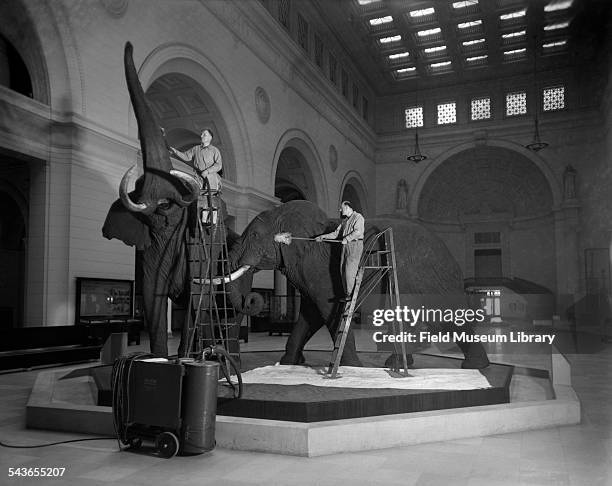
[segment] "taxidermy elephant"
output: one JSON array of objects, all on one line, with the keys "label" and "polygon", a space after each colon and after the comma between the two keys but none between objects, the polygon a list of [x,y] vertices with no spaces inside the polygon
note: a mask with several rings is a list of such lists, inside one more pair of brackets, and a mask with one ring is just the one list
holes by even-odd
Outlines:
[{"label": "taxidermy elephant", "polygon": [[[286,231],[296,236],[315,236],[332,231],[338,222],[330,221],[323,211],[315,205],[306,201],[292,201],[260,214],[250,223],[230,253],[233,269],[245,264],[252,270],[279,269],[301,293],[301,315],[286,344],[286,351],[281,360],[281,364],[298,364],[303,361],[302,351],[307,341],[325,323],[333,334],[337,327],[339,306],[335,297],[343,294],[339,265],[341,245],[294,240],[288,245],[275,242],[274,235]],[[388,227],[393,227],[400,290],[402,294],[446,296],[463,296],[464,290],[460,268],[442,241],[423,226],[405,219],[390,217],[366,219],[366,248],[368,238]],[[488,364],[487,354],[480,343],[458,343],[465,356],[463,366],[469,368],[485,368]],[[348,337],[342,361],[343,365],[359,365],[354,339],[351,332]],[[239,280],[230,284],[236,308],[248,313],[250,309],[240,309]],[[459,330],[474,332],[465,326]]]},{"label": "taxidermy elephant", "polygon": [[[135,190],[128,194],[128,186],[136,174],[135,166],[127,171],[120,184],[120,198],[112,204],[102,230],[103,236],[109,239],[115,238],[142,251],[144,320],[150,339],[151,353],[158,356],[168,356],[167,335],[167,297],[180,304],[187,304],[195,269],[205,262],[193,261],[194,257],[188,255],[188,245],[193,237],[194,217],[190,217],[189,206],[194,210],[201,187],[199,182],[185,164],[185,171],[174,169],[159,124],[147,102],[133,62],[132,45],[128,42],[125,47],[124,60],[126,79],[139,130],[139,136],[142,152],[144,175],[136,181]],[[254,302],[241,301],[242,308],[258,312],[262,304],[261,296],[249,293],[251,277],[245,275],[245,280],[237,285],[246,287],[242,294],[247,299],[253,296]],[[188,330],[183,327],[179,356],[185,356]],[[225,207],[222,203],[219,217],[225,217]]]}]

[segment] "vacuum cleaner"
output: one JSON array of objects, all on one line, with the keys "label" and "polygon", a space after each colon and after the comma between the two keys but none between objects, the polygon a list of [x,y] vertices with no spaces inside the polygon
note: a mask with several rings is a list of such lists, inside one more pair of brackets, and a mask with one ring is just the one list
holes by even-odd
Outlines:
[{"label": "vacuum cleaner", "polygon": [[225,359],[234,370],[238,379],[237,387],[226,377],[234,389],[234,398],[239,398],[242,392],[242,380],[236,364],[221,345],[206,349],[201,360],[156,358],[148,354],[135,354],[117,359],[113,365],[112,378],[112,402],[114,426],[118,441],[127,448],[138,449],[144,441],[153,441],[160,456],[170,458],[177,454],[186,455],[202,454],[215,448],[215,426],[217,402],[217,390],[221,365],[218,359]]}]

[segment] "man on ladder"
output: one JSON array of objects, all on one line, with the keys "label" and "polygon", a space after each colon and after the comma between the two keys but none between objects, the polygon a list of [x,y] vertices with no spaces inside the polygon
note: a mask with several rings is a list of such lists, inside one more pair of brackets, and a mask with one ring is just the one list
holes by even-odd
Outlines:
[{"label": "man on ladder", "polygon": [[[218,173],[222,168],[222,158],[219,149],[211,143],[214,137],[213,131],[209,128],[204,128],[201,133],[201,144],[195,146],[184,152],[179,151],[173,147],[169,147],[170,152],[185,162],[191,162],[197,173],[202,179],[202,186],[204,189],[198,202],[199,216],[200,220],[204,223],[209,222],[209,207],[211,202],[209,199],[218,195],[221,188],[221,179]],[[211,224],[216,224],[216,214],[212,213]]]},{"label": "man on ladder", "polygon": [[[192,273],[197,277],[199,289],[192,289],[189,307],[195,314],[193,326],[189,315],[189,327],[194,329],[191,339],[195,336],[195,329],[198,329],[198,343],[195,348],[197,354],[207,347],[220,343],[239,360],[238,329],[233,329],[235,324],[229,315],[228,293],[223,282],[220,286],[202,284],[206,279],[211,280],[229,273],[228,251],[223,217],[217,217],[222,205],[220,198],[221,188],[221,178],[218,173],[222,168],[222,158],[219,149],[211,144],[214,134],[210,128],[204,128],[201,132],[201,144],[194,146],[185,152],[180,151],[172,147],[168,147],[169,151],[183,161],[191,164],[201,179],[202,186],[197,205],[198,220],[196,234],[196,244],[190,245],[192,254],[189,261],[193,261]],[[201,263],[207,261],[207,266]]]},{"label": "man on ladder", "polygon": [[341,239],[343,245],[341,257],[341,271],[344,277],[345,290],[345,294],[339,301],[346,302],[350,301],[353,291],[361,257],[363,252],[364,229],[365,223],[363,216],[352,208],[352,204],[348,201],[342,201],[340,209],[341,216],[344,218],[336,230],[330,233],[318,236],[315,240],[319,242],[328,239]]}]

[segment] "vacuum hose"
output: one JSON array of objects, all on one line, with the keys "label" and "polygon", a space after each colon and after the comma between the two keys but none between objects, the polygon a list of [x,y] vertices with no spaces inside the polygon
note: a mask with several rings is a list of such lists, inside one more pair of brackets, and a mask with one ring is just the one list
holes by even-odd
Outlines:
[{"label": "vacuum hose", "polygon": [[238,366],[231,356],[223,347],[219,345],[214,345],[216,346],[209,347],[204,350],[204,357],[206,358],[207,355],[211,356],[220,355],[224,357],[231,366],[236,374],[238,382],[238,390],[235,385],[231,380],[231,375],[229,377],[225,367],[221,366],[221,369],[228,383],[233,389],[234,398],[239,398],[242,396],[243,386],[241,374]]}]

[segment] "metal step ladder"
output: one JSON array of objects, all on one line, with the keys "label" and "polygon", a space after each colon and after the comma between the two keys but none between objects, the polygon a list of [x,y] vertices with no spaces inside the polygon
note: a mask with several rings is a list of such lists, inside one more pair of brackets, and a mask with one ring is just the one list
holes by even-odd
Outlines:
[{"label": "metal step ladder", "polygon": [[[188,256],[192,280],[189,304],[186,318],[189,331],[188,357],[201,359],[205,348],[222,345],[236,363],[240,362],[239,330],[240,323],[236,321],[236,313],[232,306],[227,285],[223,277],[230,274],[230,267],[225,225],[220,211],[221,203],[219,193],[210,191],[207,186],[202,192],[198,201],[195,237],[188,242]],[[226,370],[229,377],[229,363],[226,363]]]},{"label": "metal step ladder", "polygon": [[[345,304],[334,340],[334,349],[327,374],[328,378],[334,379],[339,377],[338,370],[354,314],[373,291],[377,289],[382,280],[386,278],[386,294],[388,298],[389,308],[395,308],[400,305],[400,296],[397,275],[397,271],[392,228],[387,228],[374,236],[363,253],[359,265],[354,288],[350,301]],[[405,343],[394,343],[395,352],[402,355],[403,372],[408,375],[407,355]],[[394,334],[403,333],[403,322],[393,322],[393,330]]]}]

